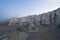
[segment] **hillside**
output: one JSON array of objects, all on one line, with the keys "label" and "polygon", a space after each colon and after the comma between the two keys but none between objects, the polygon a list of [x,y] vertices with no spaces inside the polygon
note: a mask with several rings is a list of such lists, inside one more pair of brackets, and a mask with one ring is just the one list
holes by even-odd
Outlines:
[{"label": "hillside", "polygon": [[[60,40],[60,8],[57,9],[46,13],[45,13],[38,15],[33,15],[24,17],[20,17],[16,18],[18,17],[14,18],[11,18],[0,22],[0,31],[7,33],[4,35],[7,35],[8,33],[9,39],[7,40]],[[6,31],[8,32],[5,32]],[[1,34],[2,34],[2,33],[1,32]]]}]

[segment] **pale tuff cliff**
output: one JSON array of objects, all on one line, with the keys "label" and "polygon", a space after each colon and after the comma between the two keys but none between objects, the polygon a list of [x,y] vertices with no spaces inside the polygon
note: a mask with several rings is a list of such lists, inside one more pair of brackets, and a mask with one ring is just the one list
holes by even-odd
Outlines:
[{"label": "pale tuff cliff", "polygon": [[8,39],[6,40],[60,40],[60,8],[59,8],[55,10],[50,12],[38,15],[34,15],[25,17],[17,18],[13,18],[6,20],[2,22],[0,22],[1,27],[3,25],[7,27],[8,29]]}]

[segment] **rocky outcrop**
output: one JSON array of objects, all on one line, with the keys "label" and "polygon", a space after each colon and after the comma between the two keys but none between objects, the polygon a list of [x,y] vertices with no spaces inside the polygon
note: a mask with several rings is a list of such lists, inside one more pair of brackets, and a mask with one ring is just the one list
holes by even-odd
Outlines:
[{"label": "rocky outcrop", "polygon": [[55,10],[50,12],[38,15],[26,16],[28,17],[15,18],[8,19],[4,21],[1,23],[0,24],[4,23],[2,24],[6,26],[7,26],[9,31],[8,34],[8,40],[60,40],[60,8],[59,8]]}]

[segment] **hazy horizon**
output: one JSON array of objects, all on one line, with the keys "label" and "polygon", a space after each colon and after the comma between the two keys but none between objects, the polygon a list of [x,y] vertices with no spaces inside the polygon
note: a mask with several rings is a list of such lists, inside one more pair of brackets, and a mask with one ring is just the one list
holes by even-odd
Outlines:
[{"label": "hazy horizon", "polygon": [[0,0],[0,19],[4,19],[14,17],[21,17],[31,15],[35,15],[45,13],[56,9],[60,7],[60,0]]}]

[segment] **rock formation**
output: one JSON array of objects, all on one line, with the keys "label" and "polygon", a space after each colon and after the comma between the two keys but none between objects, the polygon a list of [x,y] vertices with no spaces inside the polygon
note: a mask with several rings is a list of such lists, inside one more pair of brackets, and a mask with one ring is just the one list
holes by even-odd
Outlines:
[{"label": "rock formation", "polygon": [[0,22],[0,26],[1,24],[7,27],[8,29],[8,40],[60,40],[60,8],[56,9],[56,10],[49,12],[38,15],[35,15],[23,17],[17,18],[13,18],[5,20],[2,22]]}]

